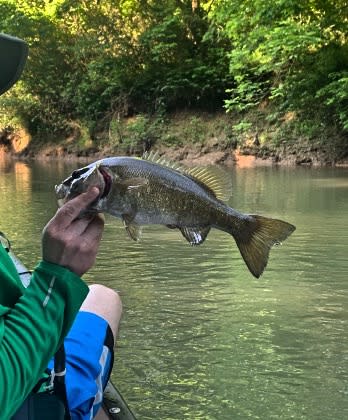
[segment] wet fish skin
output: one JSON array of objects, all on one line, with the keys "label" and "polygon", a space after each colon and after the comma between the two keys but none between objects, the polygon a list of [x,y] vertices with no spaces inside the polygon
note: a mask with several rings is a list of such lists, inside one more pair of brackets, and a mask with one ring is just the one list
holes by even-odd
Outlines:
[{"label": "wet fish skin", "polygon": [[191,245],[198,245],[203,242],[212,227],[227,232],[233,236],[248,268],[255,277],[260,277],[267,264],[270,249],[275,244],[284,240],[295,230],[294,226],[284,221],[240,213],[217,198],[214,189],[217,183],[213,175],[195,177],[191,174],[151,161],[128,157],[113,157],[100,160],[78,170],[56,187],[57,198],[60,204],[87,190],[90,185],[98,186],[101,192],[100,197],[90,210],[108,213],[123,220],[129,236],[136,241],[140,238],[142,224],[160,224],[179,229]]}]

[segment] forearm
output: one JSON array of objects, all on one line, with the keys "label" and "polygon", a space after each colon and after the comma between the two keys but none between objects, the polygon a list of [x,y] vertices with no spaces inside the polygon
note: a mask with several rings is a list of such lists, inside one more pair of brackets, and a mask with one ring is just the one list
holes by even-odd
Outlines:
[{"label": "forearm", "polygon": [[53,264],[41,262],[34,272],[30,285],[14,307],[2,320],[4,324],[4,333],[0,348],[0,400],[2,404],[2,418],[6,418],[12,415],[39,379],[46,367],[48,362],[63,340],[70,328],[77,312],[88,292],[88,287],[82,282],[80,278],[69,271]]}]

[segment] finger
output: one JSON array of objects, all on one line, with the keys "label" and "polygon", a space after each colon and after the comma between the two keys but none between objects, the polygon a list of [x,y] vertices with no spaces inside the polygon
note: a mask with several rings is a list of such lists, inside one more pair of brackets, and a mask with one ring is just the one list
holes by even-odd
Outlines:
[{"label": "finger", "polygon": [[62,206],[57,212],[55,217],[58,224],[63,228],[68,226],[78,217],[81,212],[85,209],[98,197],[99,193],[99,189],[95,187],[91,187],[88,191],[79,195]]},{"label": "finger", "polygon": [[88,227],[89,224],[93,222],[94,217],[90,215],[87,216],[82,218],[79,217],[72,221],[66,230],[68,232],[69,236],[75,238],[84,234],[84,233]]},{"label": "finger", "polygon": [[84,238],[89,242],[94,241],[92,242],[99,243],[100,241],[103,233],[104,227],[104,222],[103,218],[102,218],[97,215],[86,227],[86,228],[83,234]]},{"label": "finger", "polygon": [[95,227],[97,230],[99,226],[102,231],[104,226],[105,220],[104,215],[100,214],[88,214],[87,216],[82,218],[78,218],[73,221],[69,227],[69,232],[75,235],[81,236],[86,234],[88,235],[90,231],[93,232]]}]

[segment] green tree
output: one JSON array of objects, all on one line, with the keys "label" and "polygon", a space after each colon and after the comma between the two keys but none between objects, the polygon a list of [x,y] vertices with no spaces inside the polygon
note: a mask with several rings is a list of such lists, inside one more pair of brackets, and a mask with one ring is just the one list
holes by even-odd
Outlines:
[{"label": "green tree", "polygon": [[63,129],[72,112],[71,105],[63,96],[64,88],[68,82],[71,70],[61,50],[62,43],[67,41],[67,36],[58,30],[53,18],[44,11],[45,1],[7,1],[0,1],[0,13],[2,17],[0,25],[0,30],[17,36],[26,40],[30,46],[30,52],[27,64],[21,82],[3,99],[9,103],[18,115],[26,121],[31,131],[35,131],[46,125],[49,129]]},{"label": "green tree", "polygon": [[[348,66],[348,49],[347,44],[348,22],[348,4],[345,0],[337,1],[307,0],[300,2],[292,0],[240,0],[230,1],[220,0],[212,12],[212,21],[223,28],[223,32],[231,42],[231,50],[229,54],[230,65],[229,70],[235,81],[233,88],[229,90],[230,98],[226,102],[227,109],[242,111],[259,104],[266,99],[271,99],[282,110],[294,110],[308,115],[308,107],[315,112],[322,112],[328,120],[334,110],[334,118],[347,127],[346,116],[346,98],[344,91],[346,73]],[[334,98],[337,94],[336,89],[340,90],[340,101],[334,106]]]},{"label": "green tree", "polygon": [[156,0],[141,1],[129,0],[100,0],[10,1],[0,0],[0,10],[4,19],[1,23],[1,30],[15,34],[27,40],[30,46],[30,59],[23,79],[21,96],[28,99],[17,105],[19,112],[27,115],[32,128],[40,126],[59,130],[69,128],[70,121],[76,119],[87,121],[92,126],[115,112],[128,113],[135,110],[153,112],[159,109],[196,106],[213,109],[221,106],[229,79],[228,62],[223,43],[209,28],[208,12],[211,1],[171,0],[167,2]]},{"label": "green tree", "polygon": [[242,113],[263,103],[272,103],[277,112],[295,111],[298,118],[311,119],[313,127],[319,116],[322,123],[347,130],[348,124],[347,84],[348,56],[347,38],[348,28],[348,4],[346,0],[271,0],[136,0],[0,0],[0,30],[24,38],[30,45],[29,60],[21,82],[0,100],[11,104],[14,112],[26,121],[32,132],[48,131],[67,132],[79,121],[93,133],[94,127],[105,125],[115,114],[150,113],[178,108],[198,107],[208,110],[219,109],[224,103],[227,110]]}]

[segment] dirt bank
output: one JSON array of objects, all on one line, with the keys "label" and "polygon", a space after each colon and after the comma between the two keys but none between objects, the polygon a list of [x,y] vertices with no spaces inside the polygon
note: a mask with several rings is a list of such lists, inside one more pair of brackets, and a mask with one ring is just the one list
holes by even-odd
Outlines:
[{"label": "dirt bank", "polygon": [[222,164],[231,166],[248,167],[263,165],[284,165],[293,166],[297,165],[324,166],[348,166],[348,139],[330,137],[330,142],[305,138],[287,137],[286,141],[280,140],[284,134],[267,125],[254,124],[258,129],[251,128],[241,131],[236,129],[239,125],[225,114],[208,114],[176,113],[163,120],[141,116],[110,122],[110,126],[92,136],[86,135],[86,129],[76,125],[73,135],[52,141],[33,139],[25,129],[15,130],[1,130],[0,135],[0,146],[7,155],[17,159],[39,160],[56,159],[89,161],[112,155],[130,155],[141,156],[145,150],[152,150],[171,159],[189,165],[199,165]]}]

